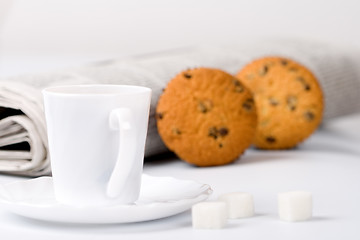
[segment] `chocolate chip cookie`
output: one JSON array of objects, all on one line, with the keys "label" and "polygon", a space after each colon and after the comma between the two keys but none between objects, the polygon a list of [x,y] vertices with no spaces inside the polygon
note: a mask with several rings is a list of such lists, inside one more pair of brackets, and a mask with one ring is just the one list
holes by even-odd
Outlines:
[{"label": "chocolate chip cookie", "polygon": [[252,94],[238,79],[231,75],[220,70],[207,68],[197,68],[181,72],[170,81],[158,101],[156,112],[157,125],[160,136],[167,147],[178,155],[182,159],[189,163],[199,166],[213,166],[227,164],[237,159],[249,146],[252,142],[254,137],[257,120],[257,115]]},{"label": "chocolate chip cookie", "polygon": [[280,57],[266,57],[254,61],[244,67],[237,75],[241,82],[253,92],[258,115],[258,124],[254,143],[258,148],[267,149],[283,149],[292,148],[310,136],[317,128],[322,120],[324,104],[322,91],[320,86],[314,75],[305,67],[298,63],[292,60]]}]

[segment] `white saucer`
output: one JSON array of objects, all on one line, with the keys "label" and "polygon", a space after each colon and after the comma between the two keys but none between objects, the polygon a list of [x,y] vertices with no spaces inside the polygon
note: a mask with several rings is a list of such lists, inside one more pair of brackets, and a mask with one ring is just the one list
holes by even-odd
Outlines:
[{"label": "white saucer", "polygon": [[78,207],[60,204],[56,201],[54,196],[52,178],[50,177],[39,177],[39,178],[0,185],[0,203],[5,207],[3,208],[19,215],[40,220],[73,223],[95,223],[99,224],[112,223],[123,223],[138,222],[157,219],[166,217],[180,213],[190,208],[195,203],[206,200],[212,192],[210,186],[187,180],[181,180],[170,177],[154,177],[143,174],[142,179],[142,187],[138,201],[130,205],[120,205],[101,207]]}]

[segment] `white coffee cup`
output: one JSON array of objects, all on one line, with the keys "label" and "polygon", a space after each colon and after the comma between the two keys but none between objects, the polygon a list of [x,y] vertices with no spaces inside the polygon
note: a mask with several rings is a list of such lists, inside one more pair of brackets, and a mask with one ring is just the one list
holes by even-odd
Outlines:
[{"label": "white coffee cup", "polygon": [[47,125],[49,146],[55,196],[58,202],[69,205],[88,206],[120,204],[132,203],[137,200],[140,190],[145,145],[150,107],[151,89],[145,87],[124,85],[75,85],[51,87],[43,90],[45,113]]}]

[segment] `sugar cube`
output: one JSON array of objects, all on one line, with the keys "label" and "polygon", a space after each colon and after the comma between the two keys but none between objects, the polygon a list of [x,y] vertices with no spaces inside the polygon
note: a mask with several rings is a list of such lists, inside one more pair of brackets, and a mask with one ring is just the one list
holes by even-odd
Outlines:
[{"label": "sugar cube", "polygon": [[219,201],[213,201],[211,202],[203,202],[195,204],[192,208],[192,223],[194,228],[201,229],[219,229],[225,227],[227,223],[227,205],[225,202]]},{"label": "sugar cube", "polygon": [[279,216],[281,220],[293,222],[296,221],[303,221],[311,218],[312,214],[312,195],[310,192],[300,191],[294,191],[290,192],[284,192],[278,194],[278,204]]},{"label": "sugar cube", "polygon": [[243,192],[236,192],[232,193],[228,193],[220,196],[218,200],[226,202],[228,206],[228,217],[232,219],[250,217],[254,215],[254,210],[253,197],[251,194]]}]

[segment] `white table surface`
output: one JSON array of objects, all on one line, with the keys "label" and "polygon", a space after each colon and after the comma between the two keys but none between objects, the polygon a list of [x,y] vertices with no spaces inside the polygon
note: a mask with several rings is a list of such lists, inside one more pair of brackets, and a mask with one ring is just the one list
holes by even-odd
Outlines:
[{"label": "white table surface", "polygon": [[[215,200],[220,194],[236,191],[245,191],[254,194],[256,216],[247,219],[229,220],[226,228],[219,230],[197,230],[192,228],[190,210],[175,216],[153,221],[129,224],[93,225],[59,224],[29,219],[17,216],[0,207],[0,227],[1,239],[149,239],[215,239],[328,239],[360,239],[360,233],[358,229],[360,225],[360,130],[358,126],[360,122],[360,115],[355,115],[328,122],[308,140],[296,149],[284,151],[263,151],[252,149],[248,150],[239,160],[232,164],[218,167],[204,168],[193,167],[175,158],[154,160],[145,164],[144,172],[156,176],[172,176],[183,179],[190,179],[210,184],[214,191],[210,200]],[[277,193],[290,190],[305,190],[313,192],[314,204],[314,216],[310,221],[291,223],[279,221],[277,214]],[[0,183],[6,183],[25,178],[0,175]]]}]

